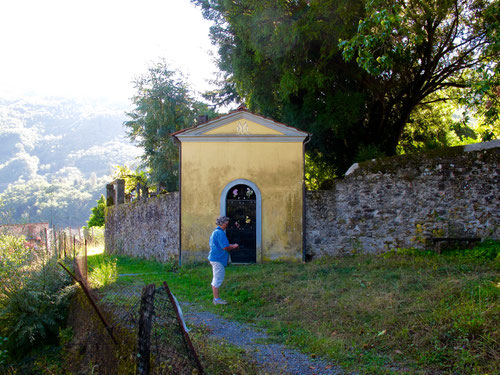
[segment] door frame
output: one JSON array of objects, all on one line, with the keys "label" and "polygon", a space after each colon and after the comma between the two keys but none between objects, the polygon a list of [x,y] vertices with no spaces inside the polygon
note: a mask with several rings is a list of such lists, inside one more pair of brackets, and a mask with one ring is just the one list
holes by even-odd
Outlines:
[{"label": "door frame", "polygon": [[234,186],[242,184],[248,186],[254,190],[256,197],[256,262],[259,263],[262,261],[262,223],[261,219],[262,215],[262,204],[261,193],[258,187],[252,182],[248,180],[244,179],[236,179],[227,184],[222,191],[220,198],[220,216],[226,216],[226,200],[227,194]]}]

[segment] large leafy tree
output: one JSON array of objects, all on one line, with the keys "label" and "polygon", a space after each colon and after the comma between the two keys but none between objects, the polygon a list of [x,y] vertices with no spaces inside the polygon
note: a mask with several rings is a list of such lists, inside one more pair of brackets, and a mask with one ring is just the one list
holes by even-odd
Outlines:
[{"label": "large leafy tree", "polygon": [[222,103],[239,97],[246,102],[250,109],[314,133],[310,147],[312,159],[325,161],[332,165],[336,174],[341,174],[362,155],[391,155],[395,153],[411,115],[419,105],[425,104],[432,94],[449,87],[471,90],[471,99],[488,92],[494,94],[498,76],[498,31],[499,21],[498,2],[485,0],[412,0],[406,1],[372,0],[263,0],[259,1],[191,0],[202,8],[204,16],[214,22],[211,32],[212,41],[219,46],[219,66],[223,85],[219,91],[210,93],[210,97]]},{"label": "large leafy tree", "polygon": [[132,99],[135,109],[127,114],[129,120],[123,123],[128,130],[129,137],[144,149],[143,159],[144,165],[150,172],[150,182],[161,182],[165,184],[168,190],[172,191],[178,189],[178,165],[179,161],[178,150],[169,134],[195,124],[195,120],[199,114],[207,115],[209,111],[207,105],[195,100],[185,79],[179,71],[170,69],[166,61],[162,60],[148,68],[147,73],[136,78],[134,82],[136,93]]}]

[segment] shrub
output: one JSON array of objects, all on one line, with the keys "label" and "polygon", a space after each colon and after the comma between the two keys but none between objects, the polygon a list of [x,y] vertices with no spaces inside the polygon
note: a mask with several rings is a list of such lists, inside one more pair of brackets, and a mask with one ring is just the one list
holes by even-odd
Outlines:
[{"label": "shrub", "polygon": [[16,273],[34,260],[34,252],[26,245],[24,237],[17,237],[9,235],[0,234],[0,278],[4,280],[14,273]]},{"label": "shrub", "polygon": [[490,240],[492,239],[487,239],[482,242],[478,243],[475,247],[471,248],[465,248],[448,250],[443,252],[444,255],[448,255],[454,257],[463,261],[478,262],[487,262],[496,261],[500,260],[499,256],[500,250],[500,241]]},{"label": "shrub", "polygon": [[500,252],[500,241],[496,241],[489,239],[482,242],[472,249],[468,251],[464,252],[464,254],[470,257],[475,259],[486,260],[493,260],[497,258]]},{"label": "shrub", "polygon": [[7,355],[8,357],[8,351],[5,349],[3,349],[8,339],[7,337],[0,337],[0,368],[1,370],[2,366],[6,365]]},{"label": "shrub", "polygon": [[73,290],[69,276],[58,266],[55,258],[49,258],[42,252],[27,248],[20,239],[9,236],[0,236],[0,270],[3,281],[0,285],[0,336],[7,337],[6,348],[10,356],[20,357],[33,348],[47,342],[56,341],[60,326],[64,321],[70,296]]}]

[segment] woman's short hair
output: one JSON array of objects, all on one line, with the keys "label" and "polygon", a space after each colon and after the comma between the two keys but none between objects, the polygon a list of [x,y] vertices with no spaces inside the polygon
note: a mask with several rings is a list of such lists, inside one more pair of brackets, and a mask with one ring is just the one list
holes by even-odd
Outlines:
[{"label": "woman's short hair", "polygon": [[225,216],[221,216],[216,219],[216,224],[219,225],[219,226],[225,224],[223,223],[228,222],[231,220],[227,217]]}]

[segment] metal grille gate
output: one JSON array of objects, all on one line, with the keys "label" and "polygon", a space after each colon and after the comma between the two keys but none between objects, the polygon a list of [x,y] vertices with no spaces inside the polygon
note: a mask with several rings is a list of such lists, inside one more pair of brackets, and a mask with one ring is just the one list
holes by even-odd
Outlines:
[{"label": "metal grille gate", "polygon": [[235,186],[228,191],[226,198],[226,215],[231,219],[230,224],[226,231],[228,238],[231,243],[238,243],[241,248],[237,251],[231,252],[231,260],[235,263],[256,263],[256,195],[252,188],[246,185],[241,184]]}]

